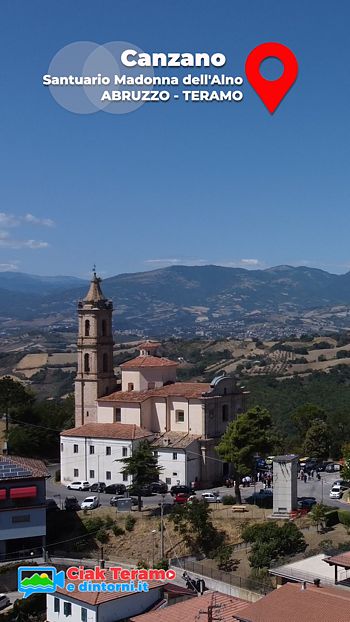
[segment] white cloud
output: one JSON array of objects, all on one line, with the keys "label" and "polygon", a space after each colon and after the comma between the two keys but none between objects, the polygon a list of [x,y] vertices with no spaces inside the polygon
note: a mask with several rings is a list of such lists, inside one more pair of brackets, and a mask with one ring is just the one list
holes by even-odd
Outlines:
[{"label": "white cloud", "polygon": [[143,262],[149,264],[162,266],[173,265],[182,265],[193,266],[206,264],[210,263],[204,259],[195,259],[173,258],[157,258],[155,259],[148,259]]},{"label": "white cloud", "polygon": [[0,226],[11,227],[17,226],[20,224],[20,220],[16,217],[14,215],[3,212],[0,212]]},{"label": "white cloud", "polygon": [[257,259],[241,259],[240,262],[241,265],[250,266],[257,266],[261,265],[261,262]]},{"label": "white cloud", "polygon": [[[6,236],[2,237],[0,232],[0,247],[6,248],[19,249],[24,248],[37,249],[46,248],[50,245],[47,242],[34,240],[30,239],[31,240],[20,240],[12,238]],[[5,231],[1,233],[6,233]]]},{"label": "white cloud", "polygon": [[19,261],[15,260],[14,261],[5,263],[0,263],[0,272],[11,271],[17,271],[19,268]]},{"label": "white cloud", "polygon": [[53,227],[55,224],[53,220],[48,218],[39,218],[29,213],[23,217],[24,222],[32,224],[49,227]]}]

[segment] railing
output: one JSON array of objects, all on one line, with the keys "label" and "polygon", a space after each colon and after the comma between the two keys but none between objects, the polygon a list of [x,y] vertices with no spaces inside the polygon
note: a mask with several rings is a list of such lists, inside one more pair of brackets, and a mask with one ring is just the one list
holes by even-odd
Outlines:
[{"label": "railing", "polygon": [[228,585],[245,589],[258,593],[263,594],[273,591],[274,587],[270,581],[263,582],[245,577],[238,576],[235,574],[217,569],[213,567],[204,560],[202,561],[196,561],[185,559],[175,559],[171,561],[171,565],[180,568],[185,571],[208,578],[228,584]]}]

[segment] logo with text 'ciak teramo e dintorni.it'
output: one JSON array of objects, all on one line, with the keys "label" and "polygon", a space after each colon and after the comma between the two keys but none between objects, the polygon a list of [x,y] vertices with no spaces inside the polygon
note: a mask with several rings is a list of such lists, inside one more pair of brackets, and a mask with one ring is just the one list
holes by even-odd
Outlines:
[{"label": "logo with text 'ciak teramo e dintorni.it'", "polygon": [[34,593],[53,593],[59,588],[64,588],[67,594],[75,592],[124,592],[128,593],[143,592],[149,592],[149,582],[153,580],[160,581],[173,581],[176,576],[175,570],[141,569],[133,569],[129,570],[121,567],[111,567],[107,569],[96,566],[92,569],[81,566],[72,566],[63,571],[59,571],[53,566],[20,566],[18,570],[18,591],[23,593],[24,599]]}]

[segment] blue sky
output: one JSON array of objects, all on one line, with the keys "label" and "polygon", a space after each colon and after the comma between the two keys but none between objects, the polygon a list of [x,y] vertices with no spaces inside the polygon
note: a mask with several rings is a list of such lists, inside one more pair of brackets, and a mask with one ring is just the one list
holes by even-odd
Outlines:
[{"label": "blue sky", "polygon": [[[0,157],[0,269],[10,268],[38,274],[72,274],[86,277],[95,261],[102,275],[145,270],[171,264],[211,263],[262,268],[279,264],[312,265],[340,273],[350,269],[349,217],[350,72],[349,3],[345,0],[335,3],[319,0],[217,0],[155,0],[147,2],[143,0],[2,0],[0,49],[1,111]],[[40,82],[56,52],[74,41],[94,41],[99,44],[119,40],[132,42],[147,52],[223,51],[228,60],[225,73],[242,74],[246,57],[253,47],[267,41],[277,41],[289,46],[299,59],[299,78],[275,114],[271,116],[248,83],[244,84],[244,101],[240,104],[185,104],[180,101],[167,104],[147,104],[131,114],[111,115],[101,112],[91,115],[76,115],[59,106]]]}]

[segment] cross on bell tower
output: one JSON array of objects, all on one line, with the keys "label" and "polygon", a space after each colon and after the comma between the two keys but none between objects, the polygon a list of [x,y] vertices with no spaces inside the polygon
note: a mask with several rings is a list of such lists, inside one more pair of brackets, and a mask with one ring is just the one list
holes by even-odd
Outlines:
[{"label": "cross on bell tower", "polygon": [[96,273],[96,267],[94,264],[92,278],[89,290],[85,298],[78,303],[78,369],[75,384],[75,426],[79,426],[97,421],[97,399],[115,390],[116,384],[113,367],[113,349],[112,318],[113,306],[112,301],[105,298],[100,286],[101,280]]}]

